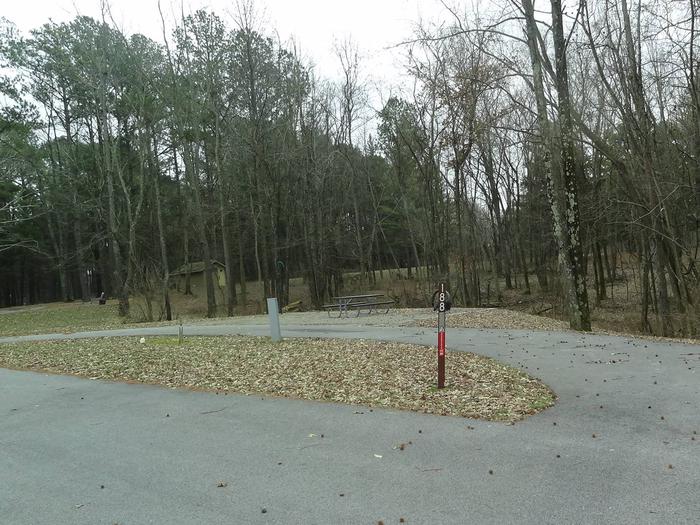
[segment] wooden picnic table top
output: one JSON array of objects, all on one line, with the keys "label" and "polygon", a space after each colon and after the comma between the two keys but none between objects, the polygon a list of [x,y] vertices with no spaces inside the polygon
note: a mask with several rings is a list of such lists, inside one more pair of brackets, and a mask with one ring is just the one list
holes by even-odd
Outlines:
[{"label": "wooden picnic table top", "polygon": [[369,298],[376,297],[382,297],[386,294],[380,293],[375,293],[371,294],[354,295],[344,296],[335,296],[332,298],[338,300],[355,299]]}]

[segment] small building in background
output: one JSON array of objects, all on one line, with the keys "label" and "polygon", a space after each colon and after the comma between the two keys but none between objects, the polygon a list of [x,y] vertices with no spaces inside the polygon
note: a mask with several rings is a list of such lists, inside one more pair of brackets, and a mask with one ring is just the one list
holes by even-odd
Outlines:
[{"label": "small building in background", "polygon": [[[206,297],[205,265],[203,261],[198,261],[183,265],[171,273],[171,283],[179,292],[184,293],[186,289],[186,282],[188,273],[190,277],[190,289],[195,296]],[[217,304],[224,304],[225,298],[226,282],[225,265],[217,261],[212,261],[213,270],[214,286],[216,293]]]}]

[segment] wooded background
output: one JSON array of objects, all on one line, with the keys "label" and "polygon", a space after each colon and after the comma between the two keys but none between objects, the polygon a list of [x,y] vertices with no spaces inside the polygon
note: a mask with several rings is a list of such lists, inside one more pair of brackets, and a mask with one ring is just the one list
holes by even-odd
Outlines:
[{"label": "wooded background", "polygon": [[[402,276],[427,284],[448,280],[457,305],[480,306],[506,290],[559,296],[573,328],[591,329],[591,308],[607,300],[616,283],[625,283],[639,330],[665,335],[697,336],[700,331],[698,253],[700,246],[700,104],[697,0],[544,2],[502,1],[493,15],[456,11],[439,26],[420,27],[400,45],[410,80],[375,109],[358,47],[350,41],[337,45],[341,81],[322,79],[256,15],[252,3],[239,3],[231,23],[205,10],[183,16],[172,33],[164,28],[162,42],[121,32],[112,21],[78,17],[69,23],[49,23],[23,36],[5,19],[0,28],[0,306],[89,299],[104,291],[119,301],[121,315],[128,316],[134,296],[147,301],[146,318],[171,318],[171,270],[193,262],[204,261],[208,316],[233,313],[255,293],[289,302],[290,278],[301,277],[308,288],[309,307],[317,307],[346,288],[344,272],[358,272],[362,288],[371,289],[379,270],[409,268]],[[211,267],[214,260],[225,264],[227,300],[217,306]],[[406,306],[425,306],[426,296],[418,296]],[[260,291],[248,290],[248,281],[261,281]]]}]

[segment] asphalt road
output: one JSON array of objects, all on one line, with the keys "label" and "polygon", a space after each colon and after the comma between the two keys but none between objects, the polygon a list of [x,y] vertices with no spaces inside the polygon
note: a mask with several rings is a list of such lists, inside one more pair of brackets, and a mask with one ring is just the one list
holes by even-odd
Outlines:
[{"label": "asphalt road", "polygon": [[[469,350],[519,366],[549,384],[560,396],[556,407],[514,425],[315,402],[203,393],[23,372],[0,370],[0,523],[5,524],[350,524],[404,523],[425,524],[550,523],[699,524],[700,516],[700,346],[568,333],[451,329],[448,333],[448,350]],[[435,337],[430,329],[395,329],[334,325],[284,327],[284,335],[369,338],[433,344]],[[266,326],[186,326],[189,335],[266,333]],[[134,336],[173,333],[173,326],[109,332]]]}]

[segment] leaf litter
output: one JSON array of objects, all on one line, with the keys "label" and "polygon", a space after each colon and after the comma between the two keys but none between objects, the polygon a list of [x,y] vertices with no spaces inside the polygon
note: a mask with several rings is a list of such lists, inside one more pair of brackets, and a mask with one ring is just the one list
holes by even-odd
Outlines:
[{"label": "leaf litter", "polygon": [[[467,310],[461,309],[447,315],[448,326],[458,328],[521,330],[562,331],[569,331],[568,324],[558,320],[502,308],[471,308]],[[433,316],[427,319],[416,319],[415,326],[433,328],[437,326],[437,319]]]},{"label": "leaf litter", "polygon": [[230,393],[258,394],[407,410],[426,413],[511,422],[543,410],[554,403],[555,395],[546,385],[522,372],[492,359],[465,352],[448,352],[446,361],[447,383],[444,389],[436,390],[436,358],[434,348],[409,344],[360,340],[314,339],[286,339],[277,344],[264,337],[190,337],[180,346],[175,339],[149,338],[141,345],[136,338],[116,337],[111,338],[35,342],[0,345],[0,367],[73,374],[94,379],[129,381]]}]

